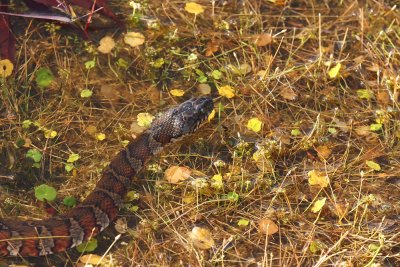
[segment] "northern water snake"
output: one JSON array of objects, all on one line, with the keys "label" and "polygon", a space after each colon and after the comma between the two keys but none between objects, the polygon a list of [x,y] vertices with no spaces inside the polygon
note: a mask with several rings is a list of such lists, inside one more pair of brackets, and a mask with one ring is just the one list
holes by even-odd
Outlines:
[{"label": "northern water snake", "polygon": [[207,117],[213,108],[212,98],[206,97],[201,97],[191,99],[167,111],[152,123],[151,127],[131,142],[121,151],[117,154],[103,173],[95,188],[85,200],[77,206],[65,213],[54,217],[41,220],[29,220],[23,221],[16,219],[0,219],[0,257],[15,256],[29,257],[46,255],[61,252],[78,245],[96,235],[108,226],[116,217],[131,183],[132,177],[140,170],[151,157],[161,151],[164,146],[186,135],[194,132]]}]

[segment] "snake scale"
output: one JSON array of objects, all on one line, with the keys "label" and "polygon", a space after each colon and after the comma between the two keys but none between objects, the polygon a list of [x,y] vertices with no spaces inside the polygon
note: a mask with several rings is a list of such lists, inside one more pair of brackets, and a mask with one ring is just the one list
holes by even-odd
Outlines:
[{"label": "snake scale", "polygon": [[84,201],[66,213],[43,220],[36,220],[0,219],[0,257],[16,256],[33,257],[62,252],[78,245],[96,235],[106,228],[116,217],[131,183],[131,180],[136,173],[141,170],[148,160],[154,155],[160,152],[165,146],[186,135],[193,133],[208,116],[213,108],[213,100],[209,97],[198,97],[184,102],[178,106],[167,111],[153,122],[150,128],[128,144],[125,148],[117,154],[103,173],[95,188]]}]

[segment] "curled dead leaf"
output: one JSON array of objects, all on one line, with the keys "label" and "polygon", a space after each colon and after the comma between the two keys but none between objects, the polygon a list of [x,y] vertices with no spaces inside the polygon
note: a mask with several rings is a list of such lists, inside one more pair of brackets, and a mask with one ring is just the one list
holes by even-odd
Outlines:
[{"label": "curled dead leaf", "polygon": [[276,224],[275,222],[268,218],[263,218],[258,221],[258,228],[259,232],[268,236],[274,234],[278,232],[279,228]]},{"label": "curled dead leaf", "polygon": [[193,227],[192,231],[188,234],[194,246],[200,249],[208,249],[214,246],[214,240],[213,240],[211,232],[205,228],[195,226],[197,227]]},{"label": "curled dead leaf", "polygon": [[100,44],[98,48],[98,51],[102,53],[106,54],[110,53],[113,48],[115,47],[115,43],[112,37],[108,36],[104,36],[100,41]]},{"label": "curled dead leaf", "polygon": [[191,176],[192,171],[188,168],[187,167],[175,166],[170,166],[165,172],[164,176],[166,180],[170,183],[175,184],[177,184],[187,179]]},{"label": "curled dead leaf", "polygon": [[285,87],[281,89],[280,94],[282,97],[288,100],[296,100],[298,95],[297,96],[297,92],[296,94],[293,89],[289,87]]},{"label": "curled dead leaf", "polygon": [[145,40],[145,38],[143,34],[136,32],[127,32],[124,37],[124,42],[132,47],[135,47],[143,44]]},{"label": "curled dead leaf", "polygon": [[328,146],[324,145],[320,146],[319,146],[315,149],[317,152],[319,157],[323,159],[326,159],[331,155],[332,151]]},{"label": "curled dead leaf", "polygon": [[205,52],[205,56],[208,57],[212,56],[214,53],[218,51],[219,47],[219,43],[218,43],[214,41],[209,41],[207,44]]},{"label": "curled dead leaf", "polygon": [[104,257],[94,254],[88,254],[81,256],[79,259],[80,262],[85,264],[85,266],[91,265],[106,264],[106,260],[107,261]]},{"label": "curled dead leaf", "polygon": [[253,40],[256,46],[260,47],[268,45],[272,43],[273,41],[273,36],[271,34],[267,33],[264,33],[257,35],[253,37]]}]

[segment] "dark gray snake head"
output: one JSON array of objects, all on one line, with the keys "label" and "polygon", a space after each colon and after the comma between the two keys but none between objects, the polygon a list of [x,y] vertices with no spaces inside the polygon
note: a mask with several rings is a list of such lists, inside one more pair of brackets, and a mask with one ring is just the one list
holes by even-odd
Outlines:
[{"label": "dark gray snake head", "polygon": [[213,100],[209,97],[200,97],[198,98],[193,98],[184,102],[178,106],[166,112],[154,121],[149,131],[155,140],[157,140],[163,145],[192,133],[197,130],[201,123],[205,121],[213,109]]}]

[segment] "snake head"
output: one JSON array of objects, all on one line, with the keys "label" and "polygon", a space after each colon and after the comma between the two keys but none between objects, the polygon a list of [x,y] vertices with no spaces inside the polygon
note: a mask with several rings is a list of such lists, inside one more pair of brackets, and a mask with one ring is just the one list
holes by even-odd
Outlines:
[{"label": "snake head", "polygon": [[209,97],[201,97],[197,98],[193,98],[182,103],[178,106],[167,111],[152,123],[150,130],[154,139],[163,145],[196,131],[203,121],[204,122],[213,109],[213,100]]}]

